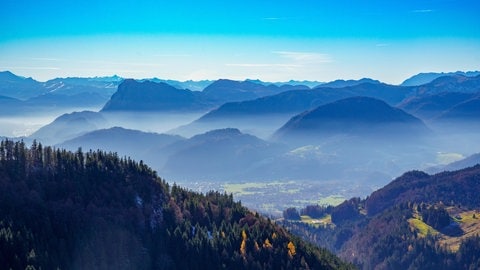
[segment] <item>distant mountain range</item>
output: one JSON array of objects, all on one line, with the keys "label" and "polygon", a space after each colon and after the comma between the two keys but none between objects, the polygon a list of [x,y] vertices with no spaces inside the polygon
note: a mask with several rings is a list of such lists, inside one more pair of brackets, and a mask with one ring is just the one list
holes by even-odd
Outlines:
[{"label": "distant mountain range", "polygon": [[375,80],[368,78],[363,78],[359,80],[337,80],[330,82],[321,84],[316,87],[320,87],[325,88],[323,87],[338,88],[349,87],[358,85],[366,83],[373,84],[380,84],[381,82],[377,80]]},{"label": "distant mountain range", "polygon": [[[362,83],[352,86],[338,88],[318,87],[311,90],[294,90],[282,92],[278,94],[240,102],[228,102],[209,112],[189,125],[180,128],[173,131],[188,135],[192,132],[202,132],[215,128],[233,127],[245,130],[253,130],[258,129],[256,123],[261,122],[263,126],[271,128],[273,124],[278,125],[280,121],[284,121],[296,114],[343,98],[358,96],[366,96],[378,98],[386,101],[391,104],[396,104],[403,100],[414,89],[387,85],[379,83]],[[266,131],[260,129],[260,134],[266,135]]]},{"label": "distant mountain range", "polygon": [[103,108],[102,111],[177,111],[181,112],[198,111],[206,111],[229,101],[247,100],[291,90],[305,90],[309,87],[284,85],[283,86],[269,85],[268,86],[247,81],[218,80],[209,85],[202,91],[193,91],[186,89],[178,89],[168,84],[162,82],[158,83],[147,81],[126,80],[120,84],[117,91]]},{"label": "distant mountain range", "polygon": [[458,71],[456,72],[446,72],[437,73],[433,72],[429,73],[420,73],[413,76],[407,79],[403,82],[402,82],[401,86],[417,86],[429,83],[433,81],[438,78],[446,76],[459,75],[467,77],[474,77],[480,75],[480,71],[470,71],[466,72]]},{"label": "distant mountain range", "polygon": [[143,79],[150,81],[159,83],[160,82],[166,83],[178,89],[188,89],[194,91],[201,91],[206,87],[215,81],[211,80],[205,80],[195,81],[191,80],[183,81],[172,80],[166,79],[153,78],[151,79]]},{"label": "distant mountain range", "polygon": [[30,78],[25,78],[17,76],[9,71],[0,72],[0,96],[4,96],[14,98],[15,100],[0,99],[0,112],[6,115],[10,115],[30,113],[46,113],[59,110],[61,111],[70,108],[78,109],[97,108],[103,105],[116,90],[118,85],[122,79],[118,77],[76,78],[59,78],[44,82],[39,82]]},{"label": "distant mountain range", "polygon": [[298,113],[339,99],[356,96],[374,97],[385,101],[392,104],[399,102],[405,98],[411,90],[410,88],[405,88],[376,83],[375,84],[367,83],[340,88],[330,88],[321,86],[308,91],[286,91],[278,94],[241,102],[231,102],[223,105],[217,109],[202,117],[202,120],[209,120],[221,117],[232,117],[246,115],[275,114],[284,113]]},{"label": "distant mountain range", "polygon": [[[417,96],[439,94],[443,92],[459,92],[472,93],[478,90],[478,79],[473,76],[479,72],[438,73],[434,78],[423,85],[411,87],[402,87],[387,85],[375,80],[366,78],[358,80],[338,80],[326,83],[315,82],[315,91],[308,91],[313,84],[306,82],[307,86],[298,81],[291,81],[287,83],[270,83],[257,80],[236,81],[223,79],[215,81],[188,81],[182,82],[171,80],[165,80],[154,78],[150,80],[138,80],[136,84],[129,80],[124,83],[124,79],[119,76],[86,78],[58,78],[44,82],[39,82],[29,78],[20,77],[6,71],[0,73],[0,95],[17,99],[21,101],[30,101],[25,104],[14,104],[20,110],[32,110],[39,108],[46,110],[64,107],[81,108],[88,108],[99,107],[107,103],[103,110],[156,111],[208,111],[229,102],[248,102],[240,104],[229,104],[229,113],[235,113],[235,106],[240,106],[239,110],[241,114],[254,112],[258,110],[269,113],[297,113],[339,99],[354,96],[367,96],[381,99],[392,105],[396,105],[406,98],[413,95]],[[165,89],[170,86],[168,93],[160,95],[151,95],[153,87],[152,81],[157,83]],[[3,112],[11,112],[12,100],[8,102],[2,99]],[[268,98],[289,91],[300,92],[294,94],[290,93],[273,99]],[[140,93],[144,87],[150,88],[146,92],[143,101]],[[305,90],[309,94],[302,93],[298,90]],[[254,101],[265,96],[265,100]],[[120,90],[110,101],[110,97]],[[282,102],[278,99],[288,99]],[[187,90],[191,88],[196,91]]]},{"label": "distant mountain range", "polygon": [[26,99],[46,93],[47,91],[42,85],[42,84],[30,78],[19,77],[8,71],[0,72],[0,95],[5,96],[11,97],[17,99]]},{"label": "distant mountain range", "polygon": [[81,78],[58,78],[43,82],[39,82],[30,78],[26,78],[15,75],[9,71],[0,72],[0,95],[8,96],[22,100],[25,100],[47,94],[63,96],[72,96],[82,94],[95,94],[102,97],[105,101],[107,99],[115,92],[118,85],[123,79],[117,76],[109,77]]},{"label": "distant mountain range", "polygon": [[219,103],[240,101],[253,99],[265,96],[268,96],[291,90],[308,90],[311,88],[300,85],[283,85],[279,86],[272,84],[265,85],[249,81],[237,81],[221,79],[214,82],[205,88],[202,92],[207,99],[219,101]]}]

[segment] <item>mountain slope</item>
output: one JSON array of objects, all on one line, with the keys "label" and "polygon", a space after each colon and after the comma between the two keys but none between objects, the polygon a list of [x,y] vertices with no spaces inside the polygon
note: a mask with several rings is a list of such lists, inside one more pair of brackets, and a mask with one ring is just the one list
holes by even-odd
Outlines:
[{"label": "mountain slope", "polygon": [[29,137],[32,139],[36,139],[43,143],[52,144],[60,143],[66,140],[68,140],[88,132],[98,129],[104,128],[108,123],[106,119],[101,114],[101,113],[89,111],[83,111],[81,112],[75,112],[68,114],[64,114],[56,118],[54,121],[47,125],[42,127],[31,135]]},{"label": "mountain slope", "polygon": [[[177,179],[191,179],[196,176],[201,178],[217,180],[222,180],[235,179],[243,175],[247,175],[251,169],[263,161],[279,154],[284,149],[278,145],[266,142],[254,136],[242,133],[237,129],[228,128],[228,129],[213,130],[193,137],[187,140],[176,143],[165,148],[157,152],[166,154],[170,153],[164,168],[161,170],[164,175]],[[248,177],[255,177],[251,175]]]},{"label": "mountain slope", "polygon": [[388,137],[388,135],[397,137],[417,135],[428,131],[421,120],[410,115],[399,109],[392,107],[380,100],[366,97],[354,97],[336,101],[316,108],[293,117],[273,135],[280,140],[315,139],[317,137],[322,137],[340,134],[359,136]]},{"label": "mountain slope", "polygon": [[477,122],[480,116],[480,97],[477,97],[458,104],[454,106],[439,116],[437,120],[443,121],[448,120],[452,120],[456,119],[460,121],[464,120],[465,121],[473,121]]},{"label": "mountain slope", "polygon": [[115,152],[122,156],[128,156],[137,160],[141,160],[148,161],[150,165],[153,162],[157,163],[162,158],[158,156],[149,161],[147,153],[153,148],[162,148],[170,144],[183,140],[183,138],[179,136],[144,132],[137,130],[126,129],[119,127],[111,127],[113,128],[105,129],[95,130],[66,141],[56,146],[74,151],[81,147],[82,149],[89,150],[89,149]]},{"label": "mountain slope", "polygon": [[170,186],[144,164],[103,152],[74,153],[34,144],[28,150],[22,142],[2,141],[0,145],[0,207],[0,265],[7,269],[212,269],[353,269],[326,250],[317,248],[291,235],[285,230],[269,220],[251,212],[227,195],[216,192],[200,194],[187,191],[175,185]]},{"label": "mountain slope", "polygon": [[355,264],[362,269],[476,269],[480,264],[478,256],[480,249],[480,221],[477,216],[480,205],[478,194],[480,190],[480,165],[460,170],[431,175],[418,171],[408,172],[372,194],[365,199],[353,198],[336,207],[324,208],[317,208],[320,215],[329,215],[332,223],[326,227],[315,229],[309,229],[302,224],[286,222],[293,232],[300,233],[315,241],[318,245],[328,247],[345,259]]},{"label": "mountain slope", "polygon": [[408,112],[424,119],[431,119],[437,117],[443,113],[443,112],[447,111],[456,105],[469,100],[473,98],[479,94],[473,93],[447,92],[444,92],[438,94],[414,96],[403,101],[398,107]]}]

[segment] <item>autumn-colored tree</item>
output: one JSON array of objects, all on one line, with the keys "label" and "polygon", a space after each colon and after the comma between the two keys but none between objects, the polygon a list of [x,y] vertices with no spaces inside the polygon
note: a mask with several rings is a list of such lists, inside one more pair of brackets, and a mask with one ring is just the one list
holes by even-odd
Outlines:
[{"label": "autumn-colored tree", "polygon": [[273,247],[268,238],[266,238],[263,245],[264,248],[269,249],[273,248]]},{"label": "autumn-colored tree", "polygon": [[293,258],[294,257],[296,253],[296,249],[294,244],[292,244],[294,243],[290,241],[287,245],[288,250],[288,254],[290,258]]},{"label": "autumn-colored tree", "polygon": [[257,253],[260,249],[260,248],[257,242],[255,240],[254,248]]},{"label": "autumn-colored tree", "polygon": [[246,245],[247,235],[245,231],[246,230],[242,230],[242,241],[240,247],[240,253],[245,260],[246,258]]}]

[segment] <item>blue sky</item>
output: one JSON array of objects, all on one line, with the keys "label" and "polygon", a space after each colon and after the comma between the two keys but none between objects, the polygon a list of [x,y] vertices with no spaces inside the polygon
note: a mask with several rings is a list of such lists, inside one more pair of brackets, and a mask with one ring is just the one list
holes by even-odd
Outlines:
[{"label": "blue sky", "polygon": [[0,4],[0,70],[9,70],[20,75],[45,80],[56,77],[77,76],[101,76],[117,74],[121,76],[137,78],[155,77],[181,80],[230,78],[235,79],[256,78],[268,81],[285,81],[290,79],[327,81],[340,78],[351,79],[370,77],[391,83],[397,83],[418,72],[439,71],[480,70],[480,1],[419,0],[395,1],[365,0],[311,1],[189,1],[185,0],[169,1],[48,1],[3,0]]}]

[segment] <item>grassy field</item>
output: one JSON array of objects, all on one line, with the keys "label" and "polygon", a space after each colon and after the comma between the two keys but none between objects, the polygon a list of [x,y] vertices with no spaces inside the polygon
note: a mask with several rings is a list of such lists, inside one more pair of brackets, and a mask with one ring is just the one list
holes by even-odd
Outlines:
[{"label": "grassy field", "polygon": [[321,226],[324,227],[328,225],[332,225],[331,216],[332,215],[325,215],[324,217],[315,219],[310,217],[310,216],[303,215],[302,217],[301,215],[301,222],[306,223],[312,225],[317,228]]},{"label": "grassy field", "polygon": [[435,235],[439,238],[439,243],[441,246],[445,246],[453,252],[457,251],[459,247],[461,242],[465,239],[480,233],[480,213],[474,210],[463,210],[456,207],[448,207],[447,210],[454,220],[452,221],[457,223],[459,227],[463,232],[461,235],[455,236],[451,236],[442,232],[444,230],[438,231],[422,221],[418,214],[414,213],[414,217],[408,220],[410,227],[416,230],[419,236],[424,237],[428,235]]},{"label": "grassy field", "polygon": [[416,230],[419,236],[424,237],[425,237],[428,235],[437,235],[439,232],[430,226],[419,219],[414,217],[414,218],[407,219],[410,225],[410,226]]},{"label": "grassy field", "polygon": [[363,197],[372,192],[373,186],[360,185],[356,182],[339,181],[335,180],[323,181],[293,180],[273,180],[271,181],[255,181],[233,182],[182,182],[176,183],[198,192],[207,192],[211,190],[217,190],[229,194],[233,194],[235,200],[241,201],[244,205],[253,210],[277,218],[281,217],[284,210],[290,207],[294,207],[300,209],[308,205],[337,205],[343,202],[346,198],[357,197]]},{"label": "grassy field", "polygon": [[[442,234],[440,242],[443,246],[444,243],[451,251],[456,251],[459,247],[461,242],[465,239],[477,235],[475,234],[480,234],[480,213],[474,210],[466,211],[456,213],[456,216],[461,218],[457,219],[455,218],[463,232],[462,236],[455,237],[451,237]],[[475,218],[473,217],[475,214]]]},{"label": "grassy field", "polygon": [[344,196],[340,195],[332,195],[322,198],[320,198],[318,202],[319,205],[329,205],[336,206],[344,202],[346,199]]}]

